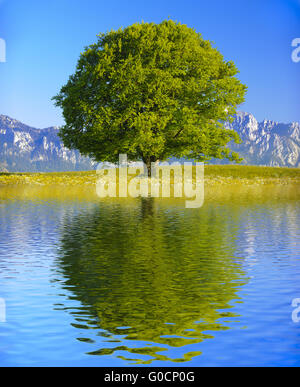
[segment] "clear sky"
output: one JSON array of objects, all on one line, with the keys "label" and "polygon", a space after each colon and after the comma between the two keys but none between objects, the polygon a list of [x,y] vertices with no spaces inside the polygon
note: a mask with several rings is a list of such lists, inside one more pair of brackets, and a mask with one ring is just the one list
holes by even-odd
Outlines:
[{"label": "clear sky", "polygon": [[136,22],[160,22],[168,17],[196,29],[205,39],[212,40],[227,60],[233,60],[240,71],[239,77],[248,87],[246,102],[238,109],[253,113],[258,120],[269,119],[283,122],[300,121],[299,97],[300,93],[300,62],[294,63],[291,59],[292,48],[291,43],[294,38],[300,38],[300,0],[132,0],[0,0],[0,37],[6,41],[6,63],[0,63],[0,114],[6,114],[27,124],[40,128],[64,124],[60,109],[54,107],[51,97],[56,94],[74,71],[79,55],[87,45],[94,43],[98,33],[126,26]]}]

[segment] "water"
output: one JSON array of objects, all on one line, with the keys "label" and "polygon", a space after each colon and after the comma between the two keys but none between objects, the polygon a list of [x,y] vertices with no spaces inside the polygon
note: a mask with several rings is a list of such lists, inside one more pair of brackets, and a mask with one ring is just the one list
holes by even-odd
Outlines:
[{"label": "water", "polygon": [[91,193],[55,188],[29,190],[22,188],[0,188],[0,296],[6,302],[6,322],[0,322],[0,366],[117,366],[140,365],[163,366],[300,366],[300,324],[292,321],[292,300],[300,297],[300,214],[299,187],[282,187],[273,188],[250,188],[241,194],[232,189],[222,187],[218,190],[209,190],[203,207],[199,209],[185,209],[183,203],[174,199],[147,199],[101,200]]}]

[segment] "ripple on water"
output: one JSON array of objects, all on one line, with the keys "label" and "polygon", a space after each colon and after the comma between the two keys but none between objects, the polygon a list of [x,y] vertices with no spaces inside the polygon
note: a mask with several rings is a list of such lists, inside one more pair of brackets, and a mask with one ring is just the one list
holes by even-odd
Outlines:
[{"label": "ripple on water", "polygon": [[4,365],[119,365],[129,364],[178,365],[300,365],[299,326],[291,321],[291,300],[300,296],[300,207],[296,200],[267,201],[228,200],[224,202],[209,200],[198,210],[188,210],[173,202],[135,199],[124,204],[119,201],[73,200],[7,199],[0,201],[0,297],[5,298],[7,310],[7,323],[0,323],[0,363]]}]

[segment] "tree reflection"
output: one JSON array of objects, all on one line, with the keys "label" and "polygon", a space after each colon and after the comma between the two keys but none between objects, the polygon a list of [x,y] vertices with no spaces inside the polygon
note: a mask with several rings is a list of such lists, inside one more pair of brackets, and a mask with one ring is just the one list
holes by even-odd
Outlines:
[{"label": "tree reflection", "polygon": [[[186,361],[202,353],[198,350],[187,352],[184,346],[198,343],[213,336],[203,332],[229,329],[218,320],[223,317],[231,317],[229,302],[237,297],[236,292],[246,280],[240,265],[234,256],[235,247],[233,227],[224,223],[224,213],[219,209],[211,207],[204,207],[200,210],[188,210],[159,204],[151,198],[136,200],[132,206],[105,202],[72,218],[66,219],[61,240],[61,255],[59,261],[59,268],[65,279],[64,287],[70,290],[77,300],[89,310],[89,324],[95,324],[102,338],[117,344],[109,349],[106,345],[90,354],[105,355],[118,351],[125,351],[134,355],[135,362],[147,364],[155,360]],[[172,347],[183,347],[181,358],[160,354],[162,350],[172,354]],[[84,327],[78,318],[74,326],[80,328]]]}]

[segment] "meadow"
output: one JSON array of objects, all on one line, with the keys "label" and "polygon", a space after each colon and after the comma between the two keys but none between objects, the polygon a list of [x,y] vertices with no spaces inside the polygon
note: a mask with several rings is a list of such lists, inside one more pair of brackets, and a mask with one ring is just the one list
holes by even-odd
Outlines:
[{"label": "meadow", "polygon": [[[242,184],[246,185],[275,184],[275,185],[296,184],[300,183],[300,168],[287,168],[259,166],[223,165],[205,165],[204,171],[205,183],[210,185],[221,184]],[[78,172],[65,172],[43,173],[0,173],[0,185],[54,185],[75,186],[82,185],[86,186],[95,185],[97,178],[96,171],[82,171]]]}]

